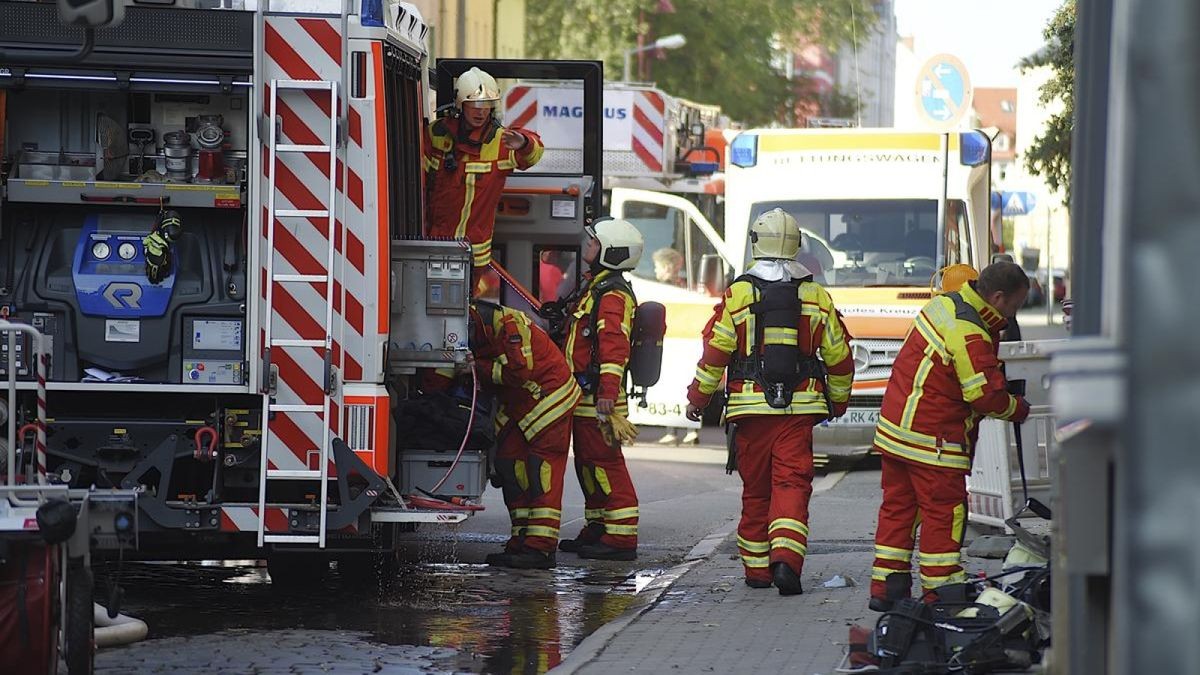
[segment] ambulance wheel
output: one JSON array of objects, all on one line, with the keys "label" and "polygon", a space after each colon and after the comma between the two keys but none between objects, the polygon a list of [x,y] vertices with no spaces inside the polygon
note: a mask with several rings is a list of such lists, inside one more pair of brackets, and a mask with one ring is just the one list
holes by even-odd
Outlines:
[{"label": "ambulance wheel", "polygon": [[300,588],[319,582],[324,579],[329,571],[330,558],[326,554],[320,553],[298,553],[275,551],[268,555],[267,566],[272,585],[282,588]]},{"label": "ambulance wheel", "polygon": [[67,565],[66,588],[65,644],[64,651],[68,675],[89,675],[93,674],[95,641],[94,634],[93,576],[90,570],[86,567],[82,558],[70,558]]}]

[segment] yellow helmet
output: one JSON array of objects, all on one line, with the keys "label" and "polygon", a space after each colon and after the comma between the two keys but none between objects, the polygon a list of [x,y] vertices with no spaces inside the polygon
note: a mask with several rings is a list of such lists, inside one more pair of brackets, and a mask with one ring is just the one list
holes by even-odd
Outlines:
[{"label": "yellow helmet", "polygon": [[501,95],[500,88],[496,81],[491,75],[477,67],[472,67],[458,77],[455,83],[455,103],[461,109],[464,102],[483,103],[491,103],[494,108],[499,106]]},{"label": "yellow helmet", "polygon": [[775,208],[758,216],[750,227],[750,240],[752,244],[752,256],[756,259],[794,259],[801,246],[801,235],[799,227],[794,217],[780,208]]},{"label": "yellow helmet", "polygon": [[963,285],[970,281],[976,280],[980,277],[978,271],[966,264],[956,264],[944,268],[940,270],[941,280],[941,287],[940,292],[944,293],[955,292],[961,289]]}]

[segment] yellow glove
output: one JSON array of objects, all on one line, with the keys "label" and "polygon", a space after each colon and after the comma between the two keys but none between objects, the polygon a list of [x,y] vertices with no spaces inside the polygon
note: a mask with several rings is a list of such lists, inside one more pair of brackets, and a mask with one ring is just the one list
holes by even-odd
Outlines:
[{"label": "yellow glove", "polygon": [[622,444],[630,444],[636,441],[638,434],[638,430],[635,425],[629,422],[627,418],[620,414],[616,413],[608,417],[614,437]]}]

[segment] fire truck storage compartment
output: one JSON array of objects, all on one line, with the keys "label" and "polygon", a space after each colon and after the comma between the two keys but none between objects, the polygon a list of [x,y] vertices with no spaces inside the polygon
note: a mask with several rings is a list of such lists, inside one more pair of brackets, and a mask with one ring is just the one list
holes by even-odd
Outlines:
[{"label": "fire truck storage compartment", "polygon": [[[147,279],[142,239],[156,223],[157,207],[11,204],[4,207],[4,226],[0,239],[0,300],[17,320],[33,324],[48,338],[49,380],[75,382],[120,375],[138,382],[161,383],[243,385],[245,381],[246,328],[244,307],[246,279],[243,210],[178,208],[184,231],[173,247],[173,270],[159,285]],[[18,343],[18,376],[32,377],[23,357],[29,346]],[[0,371],[7,367],[7,351],[0,352]]]}]

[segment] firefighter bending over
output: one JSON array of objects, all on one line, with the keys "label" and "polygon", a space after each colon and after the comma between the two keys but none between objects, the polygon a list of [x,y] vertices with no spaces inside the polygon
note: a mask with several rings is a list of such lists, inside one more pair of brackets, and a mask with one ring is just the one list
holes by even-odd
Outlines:
[{"label": "firefighter bending over", "polygon": [[[934,298],[920,311],[893,365],[873,443],[883,457],[882,480],[883,500],[879,511],[869,605],[875,611],[889,611],[896,601],[910,596],[912,581],[910,570],[916,531],[920,530],[919,566],[922,587],[926,592],[946,584],[965,582],[960,550],[967,522],[967,494],[965,478],[970,469],[981,420],[985,416],[1021,423],[1030,410],[1024,398],[1010,395],[998,356],[999,333],[1023,305],[1030,281],[1020,266],[1010,262],[997,262],[984,269],[973,282],[973,274],[958,277],[959,289]],[[943,277],[943,288],[952,288],[950,269]]]},{"label": "firefighter bending over", "polygon": [[726,290],[703,334],[704,350],[688,392],[688,418],[699,420],[727,369],[727,419],[732,426],[731,451],[736,453],[736,466],[743,481],[742,512],[738,530],[738,547],[744,565],[745,583],[753,588],[777,587],[781,596],[802,594],[801,577],[808,539],[808,509],[814,474],[812,447],[814,425],[845,414],[854,371],[848,335],[828,292],[813,280],[809,270],[794,260],[801,246],[801,234],[795,219],[779,208],[760,215],[749,230],[755,264]]},{"label": "firefighter bending over", "polygon": [[628,221],[610,218],[599,220],[588,227],[583,259],[590,267],[583,286],[570,298],[565,352],[585,395],[574,414],[573,435],[576,471],[585,494],[585,524],[577,538],[560,542],[560,550],[577,553],[582,558],[613,560],[636,560],[639,512],[638,499],[622,453],[619,435],[611,433],[614,424],[629,416],[624,381],[631,350],[631,330],[636,303],[630,286],[622,272],[636,268],[643,252],[643,235]]},{"label": "firefighter bending over", "polygon": [[480,301],[472,305],[470,343],[479,379],[495,386],[498,402],[496,467],[501,479],[502,494],[512,521],[511,535],[502,552],[487,555],[487,564],[506,567],[543,569],[554,567],[560,522],[563,486],[571,429],[572,413],[582,394],[562,353],[545,332],[517,310]]},{"label": "firefighter bending over", "polygon": [[541,159],[544,147],[537,134],[528,130],[504,128],[499,122],[500,89],[494,78],[484,71],[473,67],[458,77],[455,86],[456,114],[435,120],[427,127],[423,147],[430,192],[429,205],[429,237],[466,239],[470,242],[477,275],[491,260],[495,216],[507,176],[517,169],[528,169]]}]

